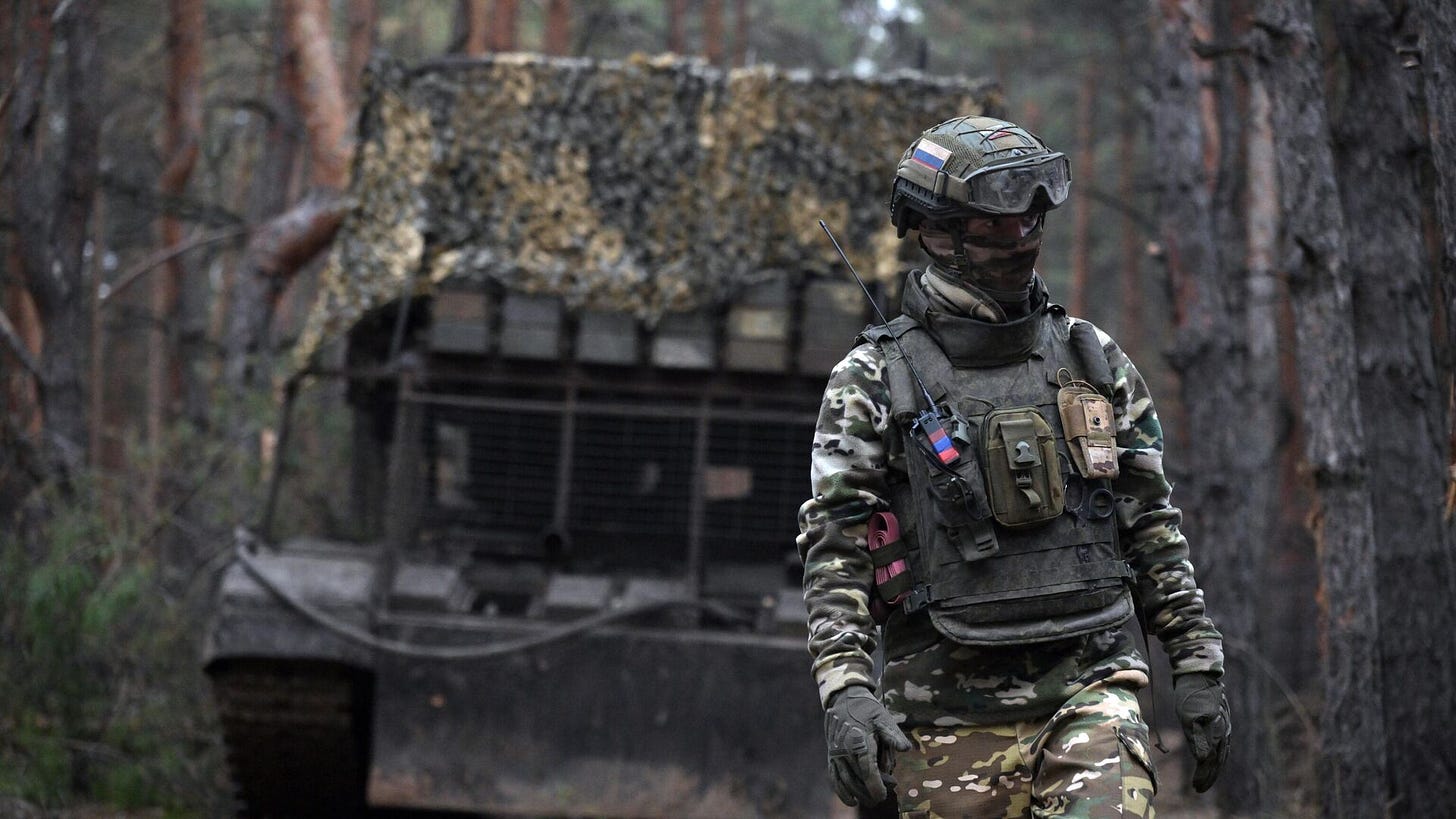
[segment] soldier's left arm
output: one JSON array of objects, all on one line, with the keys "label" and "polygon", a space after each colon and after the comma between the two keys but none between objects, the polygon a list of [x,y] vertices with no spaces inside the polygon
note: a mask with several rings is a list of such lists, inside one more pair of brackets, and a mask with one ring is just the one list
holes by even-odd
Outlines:
[{"label": "soldier's left arm", "polygon": [[885,435],[889,434],[889,394],[883,375],[885,358],[871,344],[856,346],[834,369],[827,384],[811,452],[811,481],[814,494],[799,509],[797,546],[804,565],[804,599],[808,611],[809,647],[822,704],[827,707],[835,693],[851,685],[876,690],[872,656],[878,636],[869,608],[874,571],[867,544],[868,521],[873,513],[887,508]]},{"label": "soldier's left arm", "polygon": [[1114,379],[1113,405],[1116,422],[1120,474],[1113,484],[1123,554],[1133,572],[1138,594],[1150,628],[1163,644],[1175,674],[1205,672],[1219,677],[1223,671],[1222,636],[1205,611],[1204,595],[1197,582],[1188,541],[1180,530],[1181,511],[1171,503],[1171,488],[1163,469],[1164,441],[1161,427],[1149,388],[1131,360],[1107,334],[1097,330]]}]

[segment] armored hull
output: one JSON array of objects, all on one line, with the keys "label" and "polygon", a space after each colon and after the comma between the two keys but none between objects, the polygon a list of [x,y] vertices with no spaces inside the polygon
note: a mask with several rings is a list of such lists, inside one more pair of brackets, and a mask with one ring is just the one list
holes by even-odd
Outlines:
[{"label": "armored hull", "polygon": [[[378,565],[353,546],[299,540],[251,556],[230,569],[207,657],[244,816],[361,816],[367,808],[452,810],[507,816],[811,816],[827,814],[817,703],[805,673],[803,639],[786,634],[800,615],[790,597],[762,610],[757,629],[708,621],[725,614],[669,604],[671,589],[618,586],[616,593],[589,600],[560,591],[563,586],[611,586],[571,577],[557,580],[552,618],[473,613],[464,608],[456,571],[427,572],[447,581],[432,599],[415,584],[410,601],[371,618],[368,604]],[[609,607],[595,614],[640,611],[587,631],[570,631],[596,602]],[[379,645],[366,645],[342,625],[379,635]]]}]

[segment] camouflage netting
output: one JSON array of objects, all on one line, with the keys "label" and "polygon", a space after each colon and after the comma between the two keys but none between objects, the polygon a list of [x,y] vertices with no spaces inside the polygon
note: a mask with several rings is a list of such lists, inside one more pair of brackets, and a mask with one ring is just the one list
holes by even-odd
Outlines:
[{"label": "camouflage netting", "polygon": [[355,205],[340,230],[299,349],[301,359],[377,305],[396,299],[412,276],[422,289],[454,275],[491,279],[522,292],[559,294],[569,308],[627,311],[647,321],[730,298],[743,286],[780,275],[845,274],[815,220],[822,218],[833,227],[863,275],[894,276],[899,245],[885,212],[889,181],[902,150],[922,129],[954,115],[997,111],[997,94],[990,85],[904,73],[869,79],[755,68],[721,72],[698,61],[667,57],[607,63],[506,54],[492,59],[440,61],[411,70],[386,62],[372,68],[351,192]]}]

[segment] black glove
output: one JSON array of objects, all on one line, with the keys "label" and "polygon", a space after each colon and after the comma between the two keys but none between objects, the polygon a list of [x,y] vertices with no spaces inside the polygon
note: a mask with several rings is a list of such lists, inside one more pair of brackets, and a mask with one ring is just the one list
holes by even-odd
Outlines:
[{"label": "black glove", "polygon": [[870,807],[883,801],[887,796],[887,784],[894,784],[889,776],[894,766],[894,750],[905,751],[911,749],[911,743],[876,696],[863,686],[850,686],[831,696],[825,715],[825,727],[831,777],[835,793],[845,805]]},{"label": "black glove", "polygon": [[1229,707],[1222,683],[1214,677],[1203,673],[1187,673],[1174,677],[1175,708],[1196,763],[1192,778],[1193,788],[1200,793],[1207,791],[1214,783],[1228,754],[1231,725]]}]

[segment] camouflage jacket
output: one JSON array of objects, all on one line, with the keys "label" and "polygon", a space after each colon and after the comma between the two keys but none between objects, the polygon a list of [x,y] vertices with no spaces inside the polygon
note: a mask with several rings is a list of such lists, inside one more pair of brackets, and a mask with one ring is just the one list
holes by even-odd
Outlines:
[{"label": "camouflage jacket", "polygon": [[[877,688],[872,659],[879,635],[869,610],[873,571],[866,542],[868,517],[887,508],[889,470],[904,470],[897,430],[890,422],[890,399],[882,353],[872,344],[860,344],[833,369],[824,394],[811,455],[812,496],[799,510],[798,550],[805,567],[804,582],[813,670],[822,700],[851,683]],[[929,636],[930,646],[886,664],[884,697],[890,709],[911,723],[946,725],[1006,722],[1050,713],[1082,686],[1111,676],[1143,682],[1147,669],[1126,627],[1090,636],[1018,647],[974,648]],[[1181,511],[1170,504],[1171,488],[1162,469],[1163,435],[1149,390],[1133,364],[1109,336],[1097,330],[1114,379],[1114,406],[1121,477],[1114,482],[1120,537],[1150,629],[1162,641],[1176,673],[1198,672],[1223,673],[1222,637],[1205,613],[1202,591],[1197,586],[1186,540],[1179,530]],[[931,628],[924,614],[909,618],[897,614],[886,628],[913,631]]]}]

